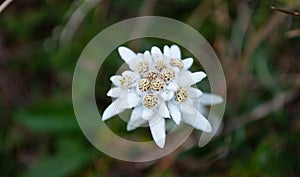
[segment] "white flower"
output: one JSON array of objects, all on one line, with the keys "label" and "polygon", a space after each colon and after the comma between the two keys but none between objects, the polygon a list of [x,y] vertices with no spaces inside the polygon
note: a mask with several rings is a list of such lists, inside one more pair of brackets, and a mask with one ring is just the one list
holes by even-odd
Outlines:
[{"label": "white flower", "polygon": [[172,118],[177,125],[182,121],[193,126],[197,129],[207,132],[212,130],[211,126],[207,119],[203,116],[199,109],[203,109],[203,106],[207,105],[216,104],[222,102],[222,98],[216,95],[207,94],[196,88],[191,86],[199,82],[207,76],[204,72],[197,72],[193,73],[188,70],[193,65],[193,59],[189,58],[181,60],[181,51],[177,45],[172,45],[171,47],[165,46],[163,52],[157,47],[152,47],[150,52],[146,50],[143,54],[139,53],[137,54],[125,47],[119,47],[118,50],[121,57],[129,66],[131,71],[125,71],[120,75],[112,76],[110,79],[116,87],[112,88],[106,95],[117,99],[106,108],[103,114],[102,120],[106,120],[122,112],[126,109],[133,109],[130,119],[127,125],[128,132],[148,122],[153,139],[160,148],[164,147],[166,134],[165,127],[165,118]]}]

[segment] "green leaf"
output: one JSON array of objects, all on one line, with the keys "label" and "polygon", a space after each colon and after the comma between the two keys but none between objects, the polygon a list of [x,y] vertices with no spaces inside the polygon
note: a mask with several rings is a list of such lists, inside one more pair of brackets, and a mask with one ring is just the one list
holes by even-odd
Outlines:
[{"label": "green leaf", "polygon": [[41,161],[41,162],[36,163],[32,168],[23,175],[25,177],[54,177],[73,176],[70,174],[73,174],[85,165],[89,160],[91,156],[91,152],[78,152],[76,153],[67,153],[59,154],[53,157],[50,157]]},{"label": "green leaf", "polygon": [[25,114],[18,115],[16,119],[15,119],[17,123],[22,125],[33,131],[38,132],[47,132],[56,133],[67,132],[72,131],[78,129],[78,126],[74,117],[63,115],[56,114],[50,115],[45,114],[23,113]]}]

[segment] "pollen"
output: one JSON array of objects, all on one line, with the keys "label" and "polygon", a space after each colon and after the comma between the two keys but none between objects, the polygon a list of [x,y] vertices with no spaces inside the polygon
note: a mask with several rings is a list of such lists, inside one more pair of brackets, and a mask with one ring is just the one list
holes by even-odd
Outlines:
[{"label": "pollen", "polygon": [[159,71],[150,71],[152,72],[148,72],[144,77],[150,80],[156,79],[159,75]]},{"label": "pollen", "polygon": [[184,66],[182,60],[180,59],[171,59],[170,64],[170,65],[174,67],[178,67],[179,69],[183,69]]},{"label": "pollen", "polygon": [[141,74],[144,73],[145,73],[149,70],[149,66],[148,62],[144,61],[142,61],[138,63],[135,69],[136,69],[137,72]]},{"label": "pollen", "polygon": [[126,89],[130,88],[132,84],[132,78],[128,76],[123,76],[120,80],[120,87]]},{"label": "pollen", "polygon": [[150,86],[151,90],[156,91],[158,91],[164,88],[164,84],[165,84],[164,80],[160,79],[161,78],[157,78],[153,80],[152,79]]},{"label": "pollen", "polygon": [[150,80],[146,78],[141,79],[138,83],[138,88],[139,90],[144,92],[148,90],[150,87]]},{"label": "pollen", "polygon": [[160,75],[162,79],[166,82],[168,82],[174,79],[175,77],[175,71],[173,69],[169,68],[166,68],[162,69],[162,70]]},{"label": "pollen", "polygon": [[159,70],[163,70],[162,69],[167,67],[166,63],[164,61],[160,60],[159,60],[154,63],[154,67]]},{"label": "pollen", "polygon": [[188,97],[188,94],[186,89],[182,87],[181,87],[176,91],[175,96],[175,100],[180,103],[182,103],[186,101]]},{"label": "pollen", "polygon": [[152,94],[149,94],[145,96],[143,100],[143,105],[148,108],[150,109],[151,108],[155,107],[158,103],[158,97]]}]

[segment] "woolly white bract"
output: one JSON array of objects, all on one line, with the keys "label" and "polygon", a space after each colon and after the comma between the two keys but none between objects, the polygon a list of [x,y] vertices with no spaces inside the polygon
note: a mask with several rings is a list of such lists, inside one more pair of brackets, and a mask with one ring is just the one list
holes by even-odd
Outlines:
[{"label": "woolly white bract", "polygon": [[148,122],[153,139],[160,148],[164,148],[166,135],[165,124],[165,119],[172,119],[178,126],[182,121],[190,125],[199,130],[206,132],[211,132],[212,128],[208,120],[203,115],[199,109],[204,106],[208,105],[217,104],[222,102],[222,98],[216,95],[205,93],[198,89],[192,86],[206,77],[205,73],[201,71],[192,73],[188,69],[192,66],[193,62],[192,58],[181,59],[181,52],[177,44],[170,47],[164,45],[163,52],[157,47],[152,47],[151,52],[147,51],[143,53],[136,53],[125,47],[119,47],[118,51],[121,57],[129,66],[130,70],[122,72],[122,75],[116,75],[109,78],[116,87],[110,89],[107,95],[116,99],[109,105],[103,113],[102,120],[104,121],[122,112],[126,109],[132,109],[131,117],[127,125],[127,130],[130,131]]}]

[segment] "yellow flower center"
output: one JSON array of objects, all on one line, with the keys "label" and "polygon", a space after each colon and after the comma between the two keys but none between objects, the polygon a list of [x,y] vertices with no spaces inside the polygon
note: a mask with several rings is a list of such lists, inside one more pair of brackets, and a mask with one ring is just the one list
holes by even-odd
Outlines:
[{"label": "yellow flower center", "polygon": [[148,62],[144,61],[142,61],[138,63],[135,69],[136,69],[137,72],[141,74],[144,73],[145,73],[149,70],[149,66]]},{"label": "yellow flower center", "polygon": [[163,69],[162,69],[161,73],[161,77],[164,81],[168,82],[174,79],[175,77],[175,71],[173,69],[169,68],[165,68]]},{"label": "yellow flower center", "polygon": [[184,66],[182,60],[180,59],[171,59],[170,64],[170,65],[174,67],[178,67],[179,69],[183,69]]},{"label": "yellow flower center", "polygon": [[159,75],[159,71],[150,71],[152,72],[148,72],[144,77],[150,80],[156,79]]},{"label": "yellow flower center", "polygon": [[145,96],[143,100],[143,105],[148,108],[150,109],[151,108],[155,107],[158,103],[158,97],[152,94],[149,94]]},{"label": "yellow flower center", "polygon": [[150,87],[150,83],[149,79],[145,78],[141,79],[138,83],[138,88],[139,90],[144,92],[148,90]]},{"label": "yellow flower center", "polygon": [[132,78],[128,76],[123,76],[120,80],[120,87],[126,89],[130,88],[132,84]]},{"label": "yellow flower center", "polygon": [[175,100],[180,103],[182,103],[186,101],[188,97],[188,94],[186,89],[182,87],[181,87],[176,91],[175,96]]},{"label": "yellow flower center", "polygon": [[164,88],[164,86],[165,82],[161,79],[159,78],[157,78],[151,81],[151,85],[150,86],[153,91],[158,91]]},{"label": "yellow flower center", "polygon": [[164,61],[160,60],[159,60],[154,63],[154,67],[159,70],[160,70],[167,67],[166,63]]}]

